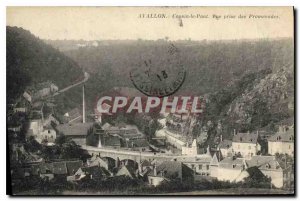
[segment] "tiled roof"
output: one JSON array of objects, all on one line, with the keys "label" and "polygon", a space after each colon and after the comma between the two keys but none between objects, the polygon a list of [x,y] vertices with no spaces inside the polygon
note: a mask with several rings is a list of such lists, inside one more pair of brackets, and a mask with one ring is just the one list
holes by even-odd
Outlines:
[{"label": "tiled roof", "polygon": [[230,140],[223,140],[223,142],[222,140],[218,146],[220,149],[227,149],[231,147],[232,145],[232,141]]},{"label": "tiled roof", "polygon": [[280,165],[276,159],[275,160],[275,156],[253,156],[251,159],[246,161],[248,167],[257,167],[262,170],[271,170],[269,169],[276,170],[281,169]]},{"label": "tiled roof", "polygon": [[269,138],[268,141],[271,141],[276,142],[274,141],[281,142],[294,142],[294,129],[291,129],[285,132],[278,132],[274,135]]},{"label": "tiled roof", "polygon": [[66,164],[68,175],[73,175],[79,168],[83,166],[83,162],[79,160],[80,161],[67,161]]},{"label": "tiled roof", "polygon": [[[182,165],[184,165],[180,162],[174,161],[164,161],[164,162],[157,166],[156,168],[157,176],[162,175],[167,178],[172,178],[177,177],[181,175],[182,175]],[[153,169],[149,175],[154,176],[154,172]]]},{"label": "tiled roof", "polygon": [[210,165],[219,165],[219,160],[216,153],[215,153],[211,161],[210,160]]},{"label": "tiled roof", "polygon": [[75,172],[81,167],[83,166],[83,162],[81,161],[59,161],[61,162],[44,163],[36,164],[31,166],[31,171],[33,175],[38,175],[39,173],[44,174],[48,173],[59,174],[66,174],[71,175]]},{"label": "tiled roof", "polygon": [[106,146],[121,146],[120,139],[118,136],[110,136],[112,135],[109,136],[104,138],[104,140],[103,145]]},{"label": "tiled roof", "polygon": [[142,138],[136,138],[138,139],[133,139],[129,140],[129,145],[131,148],[133,144],[133,147],[148,147],[149,145],[148,141],[146,139]]},{"label": "tiled roof", "polygon": [[87,135],[87,131],[93,126],[93,123],[75,123],[73,124],[61,124],[56,127],[57,130],[62,133],[66,136],[85,136]]},{"label": "tiled roof", "polygon": [[75,108],[73,109],[68,112],[67,112],[70,119],[73,119],[79,116],[81,116],[81,114],[78,108]]},{"label": "tiled roof", "polygon": [[237,133],[237,134],[233,136],[233,140],[232,140],[233,142],[244,143],[251,143],[256,144],[258,139],[258,134],[256,133]]},{"label": "tiled roof", "polygon": [[244,168],[244,159],[242,158],[238,158],[229,157],[225,158],[219,162],[219,167],[223,168],[232,169],[239,169],[239,170]]},{"label": "tiled roof", "polygon": [[87,174],[93,175],[93,177],[96,176],[110,176],[110,174],[105,168],[97,166],[92,166],[90,167],[82,167],[81,170]]}]

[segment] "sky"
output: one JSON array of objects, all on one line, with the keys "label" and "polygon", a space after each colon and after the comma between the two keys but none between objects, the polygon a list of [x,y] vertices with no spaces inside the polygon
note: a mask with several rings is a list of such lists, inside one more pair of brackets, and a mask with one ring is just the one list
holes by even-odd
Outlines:
[{"label": "sky", "polygon": [[[293,27],[293,7],[7,7],[7,25],[21,27],[27,30],[42,39],[97,40],[113,40],[138,39],[155,40],[167,37],[171,40],[183,40],[187,39],[196,40],[221,40],[244,39],[272,38],[283,37],[293,37],[294,32]],[[173,18],[173,15],[208,15],[209,18],[182,18],[182,27],[178,18]],[[147,15],[164,14],[168,18],[138,18],[142,14]],[[274,19],[265,19],[249,18],[250,15],[270,16],[271,14],[278,17]],[[235,19],[223,19],[228,15],[235,16]],[[245,15],[245,19],[238,18],[239,15]],[[213,15],[222,17],[218,19],[213,17]]]}]

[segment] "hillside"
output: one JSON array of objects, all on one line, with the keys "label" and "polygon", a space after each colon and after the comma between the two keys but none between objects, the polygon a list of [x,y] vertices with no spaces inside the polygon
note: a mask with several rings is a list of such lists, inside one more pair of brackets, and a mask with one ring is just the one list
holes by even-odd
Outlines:
[{"label": "hillside", "polygon": [[[98,41],[97,46],[90,45],[86,42],[82,41],[45,41],[64,51],[64,53],[74,60],[88,72],[101,75],[103,71],[110,71],[115,79],[114,86],[126,86],[131,87],[133,86],[129,78],[129,71],[133,68],[143,64],[144,60],[151,59],[158,66],[164,66],[164,63],[160,63],[161,58],[167,57],[167,52],[160,51],[166,46],[173,44],[180,50],[181,62],[186,69],[187,73],[186,79],[180,91],[185,92],[199,94],[212,93],[224,86],[228,86],[244,75],[266,69],[279,69],[288,62],[293,61],[293,39],[278,39],[274,40],[270,39],[253,40],[221,41],[191,41],[187,40],[179,41],[169,41],[161,39],[154,41],[137,40],[135,41]],[[65,48],[66,44],[73,44],[73,50]],[[82,45],[76,48],[76,44]]]},{"label": "hillside", "polygon": [[71,59],[49,45],[46,44],[41,40],[33,35],[28,31],[21,28],[13,27],[6,27],[7,43],[6,41],[7,81],[7,96],[8,100],[17,98],[24,90],[26,86],[33,85],[40,82],[51,81],[55,83],[60,88],[67,86],[74,82],[83,79],[83,74],[82,69]]},{"label": "hillside", "polygon": [[211,127],[209,141],[212,141],[218,135],[222,134],[224,139],[231,139],[233,135],[233,129],[243,132],[256,132],[257,130],[261,130],[269,132],[274,132],[278,130],[278,126],[283,123],[290,126],[294,124],[294,65],[288,65],[276,70],[272,70],[268,69],[246,75],[241,78],[230,86],[225,87],[210,95],[208,101],[206,114],[204,118],[204,123],[210,120],[213,122],[213,127]]}]

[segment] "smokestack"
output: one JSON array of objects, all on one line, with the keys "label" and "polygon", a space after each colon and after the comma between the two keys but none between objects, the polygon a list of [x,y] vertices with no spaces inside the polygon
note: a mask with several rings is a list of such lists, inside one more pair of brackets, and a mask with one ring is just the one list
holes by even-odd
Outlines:
[{"label": "smokestack", "polygon": [[85,93],[84,88],[85,90],[85,85],[83,85],[83,113],[82,111],[83,119],[83,123],[85,123]]},{"label": "smokestack", "polygon": [[154,176],[158,176],[157,175],[156,163],[154,166]]}]

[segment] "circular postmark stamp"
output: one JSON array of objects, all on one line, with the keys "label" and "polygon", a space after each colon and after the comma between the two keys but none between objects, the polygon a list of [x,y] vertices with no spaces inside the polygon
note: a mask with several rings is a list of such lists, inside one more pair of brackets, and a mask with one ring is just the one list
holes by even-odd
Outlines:
[{"label": "circular postmark stamp", "polygon": [[[162,45],[154,50],[155,52],[149,55],[142,59],[138,66],[133,69],[130,73],[130,78],[133,84],[139,91],[148,96],[163,97],[171,95],[175,93],[182,85],[185,79],[186,73],[185,69],[181,61],[180,52],[177,47],[173,44],[166,45]],[[156,55],[155,57],[152,55]]]}]

